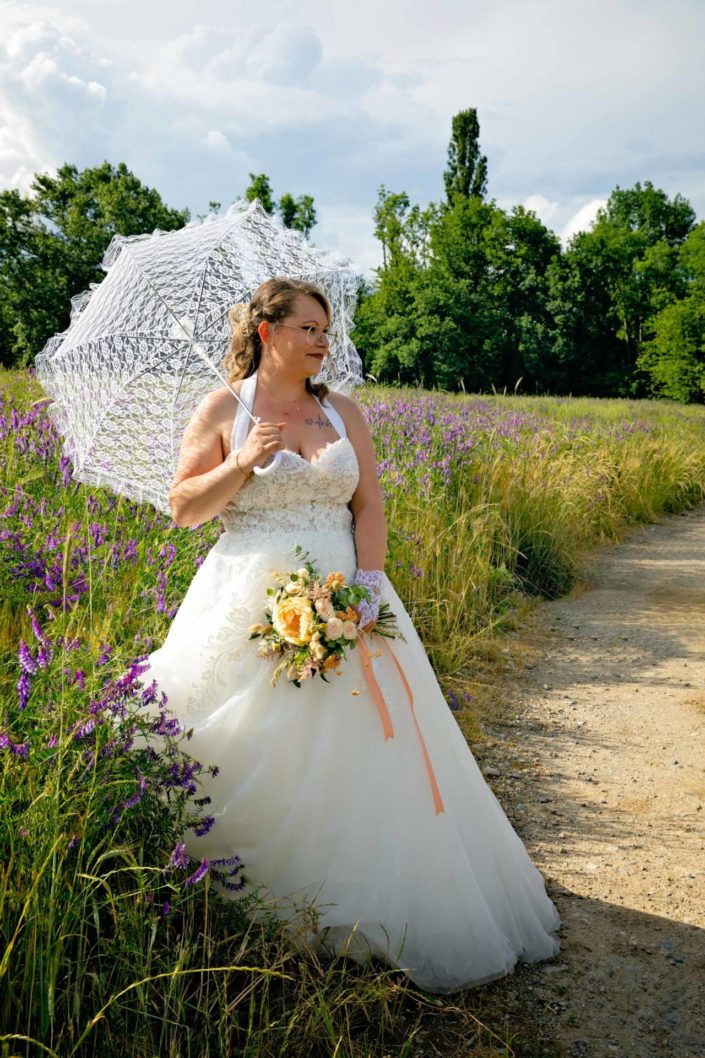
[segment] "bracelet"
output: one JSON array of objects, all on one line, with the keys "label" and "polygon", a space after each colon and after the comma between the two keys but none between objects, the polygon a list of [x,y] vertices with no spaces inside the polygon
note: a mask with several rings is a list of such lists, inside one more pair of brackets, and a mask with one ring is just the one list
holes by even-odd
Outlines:
[{"label": "bracelet", "polygon": [[241,466],[239,462],[239,458],[240,450],[238,449],[230,453],[228,458],[233,462],[234,462],[237,468],[244,475],[245,479],[253,474],[253,470],[247,471]]}]

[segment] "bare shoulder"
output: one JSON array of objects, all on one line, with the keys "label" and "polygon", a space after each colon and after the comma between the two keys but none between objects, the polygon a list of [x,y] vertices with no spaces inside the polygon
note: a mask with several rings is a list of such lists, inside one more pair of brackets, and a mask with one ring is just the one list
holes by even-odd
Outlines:
[{"label": "bare shoulder", "polygon": [[[224,386],[207,393],[201,400],[198,407],[202,414],[215,421],[228,415],[232,418],[235,412],[236,401],[228,387]],[[238,380],[230,384],[235,392],[239,394],[243,380]]]},{"label": "bare shoulder", "polygon": [[332,390],[327,394],[327,399],[333,407],[341,416],[347,428],[353,430],[368,426],[359,404],[352,398],[342,393]]},{"label": "bare shoulder", "polygon": [[[202,436],[211,436],[216,435],[220,439],[223,457],[229,453],[232,429],[237,407],[237,401],[228,387],[224,386],[207,393],[202,397],[192,416],[187,432]],[[234,391],[239,394],[243,380],[238,380],[231,384]]]}]

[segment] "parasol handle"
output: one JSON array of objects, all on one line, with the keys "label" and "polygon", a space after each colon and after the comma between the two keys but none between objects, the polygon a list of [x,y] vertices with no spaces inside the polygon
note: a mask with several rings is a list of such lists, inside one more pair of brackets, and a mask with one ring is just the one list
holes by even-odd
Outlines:
[{"label": "parasol handle", "polygon": [[201,347],[184,326],[181,320],[176,321],[192,348],[230,391],[237,401],[249,416],[253,423],[258,424],[261,420],[259,416],[255,416],[225,378],[221,374],[205,353]]}]

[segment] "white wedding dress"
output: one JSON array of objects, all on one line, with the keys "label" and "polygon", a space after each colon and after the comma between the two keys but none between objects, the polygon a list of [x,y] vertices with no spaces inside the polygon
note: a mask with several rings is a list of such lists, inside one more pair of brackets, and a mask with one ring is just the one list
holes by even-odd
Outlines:
[{"label": "white wedding dress", "polygon": [[[312,464],[292,451],[281,451],[265,470],[252,476],[221,512],[225,530],[195,574],[162,647],[151,654],[143,683],[155,679],[175,714],[194,731],[188,753],[220,771],[205,784],[216,821],[207,835],[183,837],[194,859],[241,856],[249,889],[264,887],[271,906],[287,921],[296,915],[296,905],[315,899],[319,929],[306,940],[325,951],[344,951],[358,960],[368,951],[403,969],[417,985],[439,994],[497,978],[511,971],[517,960],[540,961],[558,953],[559,915],[545,891],[543,879],[484,779],[445,700],[418,635],[390,581],[384,577],[382,600],[388,602],[406,639],[391,643],[413,697],[413,709],[397,664],[387,650],[371,664],[389,713],[394,736],[386,737],[358,649],[350,652],[341,676],[306,680],[299,690],[284,677],[272,688],[273,662],[256,657],[257,641],[248,639],[248,626],[262,618],[274,572],[297,569],[295,546],[300,543],[322,574],[339,570],[352,580],[357,566],[349,502],[358,483],[358,463],[341,418],[327,400],[322,406],[339,435]],[[238,404],[232,439],[233,450],[243,445],[250,421]],[[240,397],[252,408],[257,374],[245,380]],[[369,639],[373,651],[381,637]]]}]

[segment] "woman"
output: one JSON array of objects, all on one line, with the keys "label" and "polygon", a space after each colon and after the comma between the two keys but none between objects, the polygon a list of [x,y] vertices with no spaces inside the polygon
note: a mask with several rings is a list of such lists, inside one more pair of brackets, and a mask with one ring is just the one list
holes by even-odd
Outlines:
[{"label": "woman", "polygon": [[[206,396],[186,429],[170,499],[175,524],[193,527],[219,514],[226,529],[194,577],[162,647],[151,655],[145,680],[156,678],[172,709],[194,731],[189,752],[220,771],[207,782],[215,823],[207,835],[186,840],[194,857],[242,857],[249,886],[259,888],[282,917],[294,919],[298,907],[313,900],[318,919],[306,942],[360,959],[370,952],[401,968],[421,987],[442,994],[509,973],[519,958],[534,962],[557,954],[559,918],[539,874],[483,777],[446,703],[419,638],[402,603],[385,574],[386,528],[372,438],[356,402],[313,381],[329,349],[330,305],[314,284],[273,278],[260,286],[249,304],[231,310],[233,336],[225,363],[231,384],[258,421],[255,425],[225,387]],[[334,571],[369,588],[370,599],[359,604],[359,628],[372,633],[381,603],[389,603],[404,639],[395,639],[392,653],[373,635],[372,679],[364,669],[362,650],[352,651],[331,683],[309,678],[298,689],[284,679],[271,687],[272,663],[259,658],[247,630],[261,619],[276,572],[296,569],[295,546],[301,544],[324,577]],[[379,694],[388,708],[389,727],[380,725]]]}]

